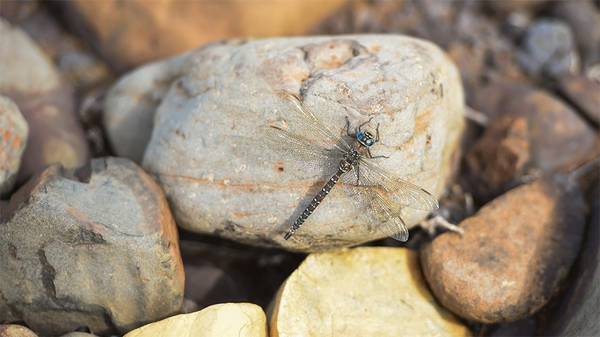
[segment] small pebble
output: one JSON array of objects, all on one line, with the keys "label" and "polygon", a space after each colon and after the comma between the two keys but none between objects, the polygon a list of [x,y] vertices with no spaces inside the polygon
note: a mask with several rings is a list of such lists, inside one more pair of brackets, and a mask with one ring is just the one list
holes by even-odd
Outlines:
[{"label": "small pebble", "polygon": [[546,76],[550,78],[557,79],[565,75],[577,73],[579,70],[579,57],[576,48],[572,32],[569,26],[559,20],[541,19],[532,24],[527,31],[522,45],[517,54],[517,59],[525,71],[531,75],[536,76]]},{"label": "small pebble", "polygon": [[465,232],[463,237],[451,232],[439,236],[421,250],[421,262],[427,280],[433,292],[442,305],[466,319],[484,323],[508,322],[523,319],[535,313],[548,302],[562,284],[578,254],[585,224],[585,204],[580,192],[567,177],[560,175],[539,180],[513,189],[484,206],[473,216],[462,221],[459,225]]}]

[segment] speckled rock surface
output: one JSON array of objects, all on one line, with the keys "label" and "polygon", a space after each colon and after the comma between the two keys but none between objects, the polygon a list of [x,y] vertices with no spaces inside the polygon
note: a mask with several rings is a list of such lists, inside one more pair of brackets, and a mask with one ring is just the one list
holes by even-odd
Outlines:
[{"label": "speckled rock surface", "polygon": [[462,237],[453,233],[442,234],[420,251],[423,270],[431,289],[443,306],[467,319],[485,323],[515,321],[531,315],[540,309],[552,297],[566,277],[579,251],[585,223],[585,205],[580,191],[563,176],[555,176],[515,188],[487,204],[475,215],[461,222],[460,227],[466,232]]},{"label": "speckled rock surface", "polygon": [[1,325],[0,323],[0,337],[38,337],[36,334],[29,329],[25,327],[18,325],[11,324],[5,325]]},{"label": "speckled rock surface", "polygon": [[[440,193],[451,173],[463,126],[463,94],[456,68],[440,49],[425,41],[401,36],[369,35],[256,40],[250,42],[234,41],[206,46],[189,54],[183,65],[178,61],[168,61],[161,66],[180,71],[182,75],[173,78],[167,93],[158,105],[154,131],[143,160],[144,168],[157,177],[166,192],[179,225],[188,230],[216,235],[253,244],[279,246],[291,249],[309,251],[356,244],[385,236],[372,221],[364,216],[364,209],[357,209],[342,191],[333,191],[293,240],[283,241],[283,234],[292,218],[307,201],[328,172],[305,166],[298,159],[284,158],[264,146],[260,138],[261,128],[292,113],[293,106],[276,94],[282,90],[301,94],[304,104],[337,134],[344,128],[346,115],[354,127],[372,118],[371,127],[380,122],[381,141],[373,152],[391,157],[377,163],[395,174],[418,184],[436,195]],[[426,212],[405,209],[403,216],[409,227],[421,220]],[[148,96],[165,91],[162,85],[151,91],[138,90],[141,86],[152,87],[136,80],[133,90]],[[154,70],[146,76],[152,81],[152,72],[171,73],[170,69]],[[131,88],[119,87],[119,91],[126,92]],[[134,73],[139,79],[145,75]]]},{"label": "speckled rock surface", "polygon": [[0,276],[0,321],[22,321],[33,329],[51,335],[66,333],[85,325],[98,334],[119,333],[178,312],[182,303],[184,278],[177,237],[176,227],[160,187],[136,165],[127,159],[106,158],[93,160],[89,177],[84,171],[72,173],[61,171],[58,166],[52,166],[30,181],[12,196],[10,203],[0,211],[0,263],[3,267]]},{"label": "speckled rock surface", "polygon": [[274,301],[270,316],[270,337],[288,337],[295,336],[310,337],[333,336],[358,337],[367,336],[389,337],[396,336],[470,336],[470,331],[450,313],[438,305],[427,288],[420,270],[417,253],[404,248],[365,247],[328,253],[312,254],[295,270],[281,287]]},{"label": "speckled rock surface", "polygon": [[7,194],[12,189],[21,161],[21,157],[25,148],[29,129],[27,123],[21,114],[17,106],[8,98],[0,95],[0,196]]},{"label": "speckled rock surface", "polygon": [[193,337],[267,337],[267,330],[266,317],[264,312],[259,306],[249,303],[226,303],[222,304],[216,304],[194,313],[179,315],[162,320],[158,322],[152,323],[127,333],[124,337],[153,337],[157,336],[166,337],[195,336]]},{"label": "speckled rock surface", "polygon": [[24,181],[32,175],[38,173],[51,164],[59,163],[68,168],[78,167],[86,163],[89,155],[89,149],[82,130],[76,118],[72,89],[66,82],[62,81],[55,67],[28,35],[0,18],[0,75],[0,93],[12,99],[16,104],[27,121],[29,126],[29,136],[18,177],[19,181]]}]

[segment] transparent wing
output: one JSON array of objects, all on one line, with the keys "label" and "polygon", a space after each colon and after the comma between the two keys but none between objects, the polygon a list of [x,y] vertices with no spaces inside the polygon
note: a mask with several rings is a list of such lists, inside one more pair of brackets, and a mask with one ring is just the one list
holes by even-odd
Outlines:
[{"label": "transparent wing", "polygon": [[403,242],[408,241],[409,233],[407,227],[400,215],[400,208],[396,205],[392,204],[389,199],[383,196],[377,186],[371,185],[356,185],[356,178],[355,173],[351,171],[342,177],[343,184],[342,188],[350,195],[352,199],[359,208],[367,210],[369,215],[373,217],[381,226],[378,230],[386,235]]},{"label": "transparent wing", "polygon": [[366,185],[375,186],[382,198],[384,198],[389,205],[398,205],[398,207],[406,207],[426,211],[431,211],[439,207],[437,199],[426,190],[418,186],[396,176],[374,163],[372,159],[365,158],[361,158],[359,166],[360,168],[360,183]]},{"label": "transparent wing", "polygon": [[309,143],[323,148],[336,149],[343,152],[352,148],[343,138],[341,135],[336,135],[329,129],[308,109],[303,105],[299,97],[289,92],[281,91],[279,95],[290,102],[294,107],[289,114],[284,116],[285,124],[279,128],[287,131],[287,132],[305,140]]},{"label": "transparent wing", "polygon": [[332,171],[338,166],[343,153],[336,149],[326,148],[314,143],[299,135],[293,134],[283,129],[273,126],[267,126],[262,129],[263,138],[261,139],[266,150],[275,152],[282,158],[288,158],[301,163],[303,165],[324,167]]}]

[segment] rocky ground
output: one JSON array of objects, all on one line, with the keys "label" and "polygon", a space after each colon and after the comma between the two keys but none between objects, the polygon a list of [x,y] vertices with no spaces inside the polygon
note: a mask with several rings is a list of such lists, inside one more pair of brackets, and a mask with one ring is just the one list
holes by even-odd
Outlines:
[{"label": "rocky ground", "polygon": [[[469,336],[600,335],[597,311],[600,276],[600,3],[596,1],[342,1],[269,3],[248,1],[219,2],[83,1],[64,2],[0,1],[0,313],[0,337],[43,336],[83,337],[88,336]],[[388,157],[377,162],[387,170],[430,191],[441,204],[431,215],[410,203],[399,211],[410,230],[410,241],[401,244],[366,210],[360,194],[345,194],[344,183],[337,187],[290,241],[282,237],[288,225],[320,188],[333,167],[321,157],[291,153],[278,141],[268,142],[261,131],[264,124],[284,120],[294,129],[293,105],[279,97],[276,89],[300,94],[304,105],[337,134],[348,120],[352,128],[367,121],[380,125],[381,141],[372,148]],[[246,36],[290,36],[296,37],[253,40]],[[461,233],[442,228],[446,223],[457,224]]]}]

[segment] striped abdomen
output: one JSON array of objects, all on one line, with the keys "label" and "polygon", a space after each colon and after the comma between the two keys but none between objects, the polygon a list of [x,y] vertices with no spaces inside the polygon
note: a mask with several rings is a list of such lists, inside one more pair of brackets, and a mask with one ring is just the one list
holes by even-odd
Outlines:
[{"label": "striped abdomen", "polygon": [[301,215],[297,218],[284,237],[287,241],[315,210],[323,200],[330,192],[339,180],[342,174],[346,173],[348,171],[340,168],[327,182],[322,188],[319,192],[312,200],[308,207],[305,208]]}]

